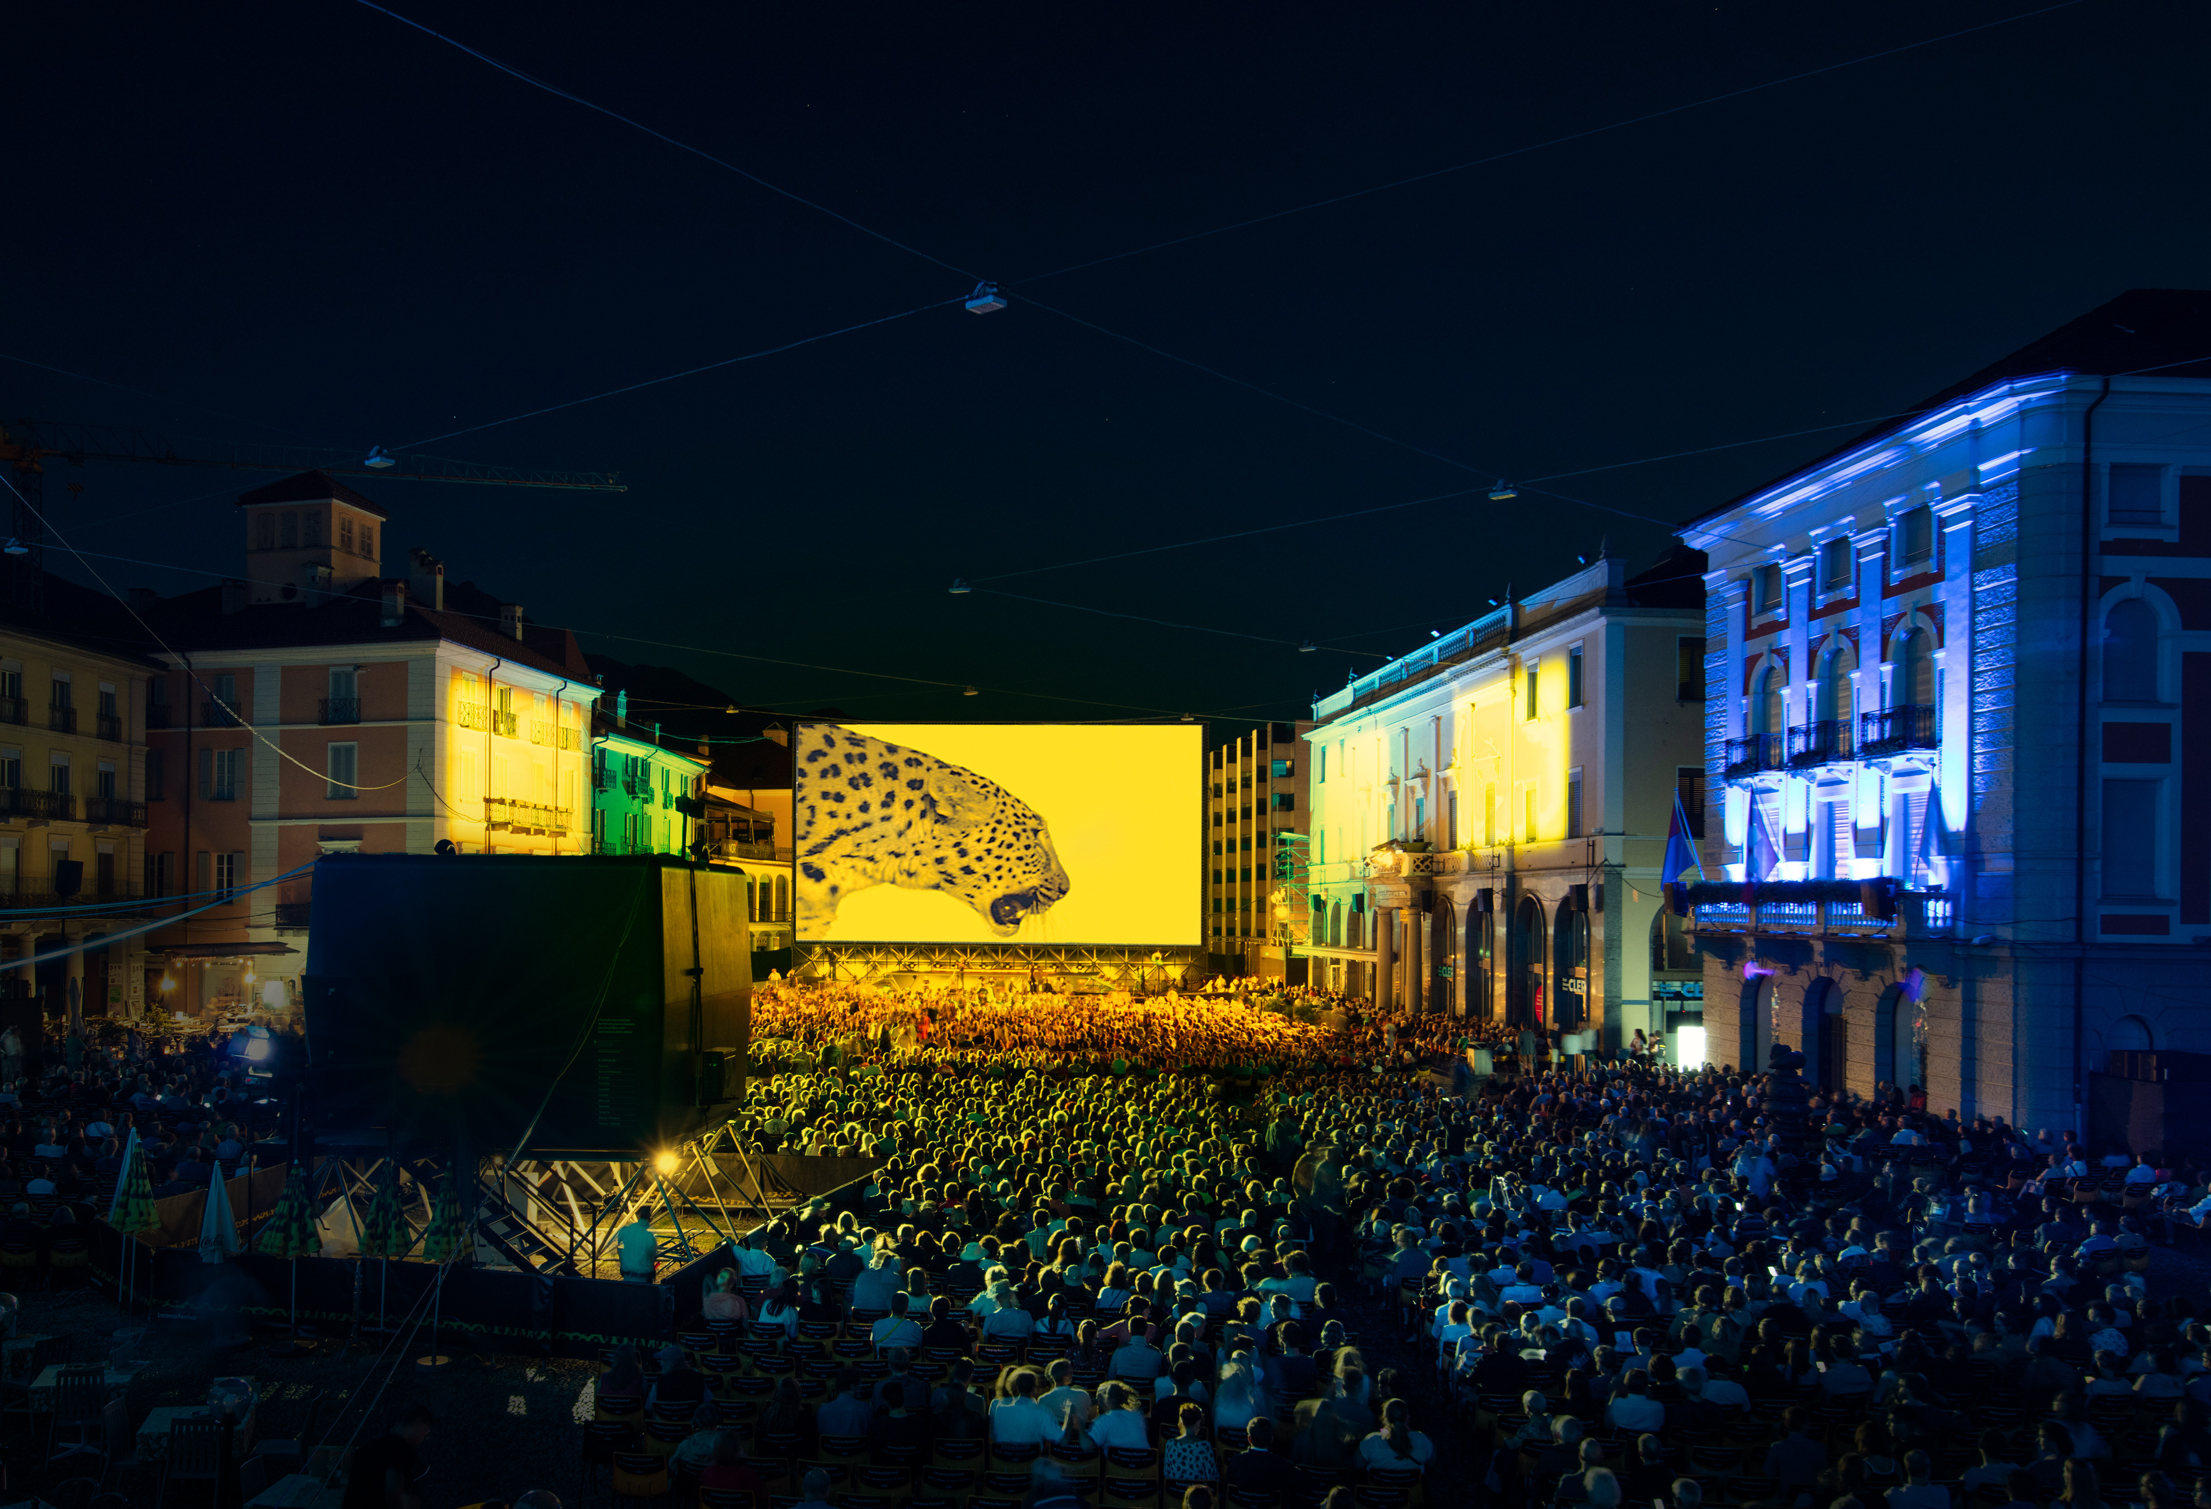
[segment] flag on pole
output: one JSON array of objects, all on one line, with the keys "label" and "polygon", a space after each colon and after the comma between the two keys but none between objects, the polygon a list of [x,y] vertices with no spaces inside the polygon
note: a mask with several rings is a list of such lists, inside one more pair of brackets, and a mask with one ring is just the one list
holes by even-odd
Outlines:
[{"label": "flag on pole", "polygon": [[1780,856],[1766,813],[1765,805],[1754,792],[1751,800],[1750,827],[1746,849],[1746,863],[1745,880],[1753,882],[1761,882],[1771,877],[1778,867]]},{"label": "flag on pole", "polygon": [[1680,793],[1677,787],[1672,812],[1660,879],[1662,885],[1672,885],[1686,869],[1695,868],[1701,881],[1704,877],[1696,847],[1690,836],[1689,827]]}]

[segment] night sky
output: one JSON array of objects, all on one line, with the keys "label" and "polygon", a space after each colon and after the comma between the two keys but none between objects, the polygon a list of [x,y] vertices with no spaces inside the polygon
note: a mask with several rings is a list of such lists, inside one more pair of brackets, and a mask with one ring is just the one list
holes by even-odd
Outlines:
[{"label": "night sky", "polygon": [[[1639,569],[1668,544],[1664,524],[1719,504],[2131,286],[2211,287],[2202,60],[2211,54],[2211,6],[2088,0],[1956,39],[1316,210],[1055,277],[1053,270],[2027,13],[2033,4],[1375,6],[395,5],[400,13],[951,264],[952,272],[486,64],[353,0],[283,4],[28,6],[10,21],[8,321],[0,351],[142,393],[0,361],[0,414],[153,426],[187,455],[242,442],[389,448],[964,295],[976,275],[1004,282],[1012,307],[983,318],[945,307],[641,391],[420,446],[439,457],[620,472],[621,496],[355,481],[391,512],[386,571],[414,544],[602,654],[677,666],[755,706],[892,718],[1294,717],[1347,674],[1477,615],[1490,595],[1552,582],[1605,539]],[[163,565],[96,564],[111,584],[182,592],[243,568],[230,499],[270,476],[97,463],[48,478],[58,526],[83,548]],[[1037,568],[1469,489],[1469,495],[1348,521],[1061,570]],[[1545,482],[1503,505],[1483,498],[1493,477],[1536,478],[1826,425],[1823,433]],[[1262,636],[1244,640],[1080,611],[1067,604]],[[1401,446],[1183,363],[1196,363],[1405,443]]]}]

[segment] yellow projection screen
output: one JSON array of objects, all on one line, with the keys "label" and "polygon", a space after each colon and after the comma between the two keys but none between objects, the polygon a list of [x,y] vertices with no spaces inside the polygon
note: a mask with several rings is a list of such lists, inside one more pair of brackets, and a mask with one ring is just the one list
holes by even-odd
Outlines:
[{"label": "yellow projection screen", "polygon": [[793,732],[796,937],[802,942],[830,941],[1173,946],[1200,943],[1203,746],[1201,724],[1147,725],[800,723]]}]

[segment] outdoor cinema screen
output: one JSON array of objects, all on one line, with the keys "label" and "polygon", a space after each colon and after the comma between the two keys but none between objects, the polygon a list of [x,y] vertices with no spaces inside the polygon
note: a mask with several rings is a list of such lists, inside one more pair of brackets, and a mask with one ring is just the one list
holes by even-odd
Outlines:
[{"label": "outdoor cinema screen", "polygon": [[1203,730],[1198,724],[1141,725],[803,723],[793,731],[796,936],[800,942],[836,941],[1170,946],[1200,942]]}]

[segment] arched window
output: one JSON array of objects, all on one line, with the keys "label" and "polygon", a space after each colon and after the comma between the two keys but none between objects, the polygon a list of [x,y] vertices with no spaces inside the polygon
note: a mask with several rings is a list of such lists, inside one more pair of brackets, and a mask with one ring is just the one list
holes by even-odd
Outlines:
[{"label": "arched window", "polygon": [[1759,682],[1759,692],[1753,703],[1751,734],[1779,734],[1783,729],[1785,720],[1784,703],[1785,674],[1779,665],[1773,665],[1763,672]]},{"label": "arched window", "polygon": [[1818,694],[1818,718],[1835,722],[1840,730],[1848,730],[1854,711],[1851,677],[1856,667],[1855,653],[1846,643],[1823,657]]},{"label": "arched window", "polygon": [[2105,701],[2159,701],[2159,619],[2152,605],[2141,598],[2129,598],[2114,605],[2107,616],[2103,646],[2103,696]]},{"label": "arched window", "polygon": [[1932,706],[1934,702],[1934,669],[1931,652],[1931,638],[1924,629],[1914,629],[1902,636],[1896,644],[1893,660],[1891,706]]},{"label": "arched window", "polygon": [[789,882],[786,877],[778,876],[774,882],[774,912],[771,920],[779,922],[789,920]]},{"label": "arched window", "polygon": [[2107,1037],[2107,1046],[2113,1051],[2149,1051],[2155,1048],[2154,1038],[2150,1024],[2141,1016],[2129,1015],[2117,1019]]},{"label": "arched window", "polygon": [[744,877],[747,915],[754,922],[761,921],[754,879],[747,873]]}]

